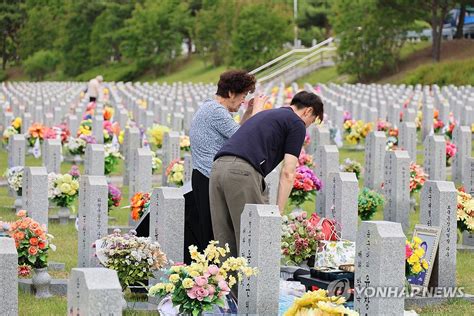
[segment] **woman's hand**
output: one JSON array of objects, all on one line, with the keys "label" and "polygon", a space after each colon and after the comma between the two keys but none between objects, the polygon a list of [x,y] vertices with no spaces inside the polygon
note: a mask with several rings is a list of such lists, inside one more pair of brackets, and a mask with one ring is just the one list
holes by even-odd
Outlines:
[{"label": "woman's hand", "polygon": [[264,95],[260,95],[253,98],[249,101],[249,109],[250,107],[252,111],[252,115],[256,115],[255,114],[264,110],[264,107],[270,97]]}]

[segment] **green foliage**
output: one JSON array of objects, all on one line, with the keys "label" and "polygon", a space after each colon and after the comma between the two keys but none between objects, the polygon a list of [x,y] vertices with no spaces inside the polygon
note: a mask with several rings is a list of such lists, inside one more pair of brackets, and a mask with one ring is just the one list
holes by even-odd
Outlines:
[{"label": "green foliage", "polygon": [[235,2],[224,0],[216,0],[211,2],[206,0],[203,7],[198,13],[196,17],[195,28],[195,39],[197,51],[203,57],[205,61],[210,61],[214,66],[218,66],[229,60],[231,44],[231,34],[236,18]]},{"label": "green foliage", "polygon": [[17,0],[5,0],[0,3],[0,57],[2,60],[2,69],[5,70],[7,62],[11,60],[15,60],[17,56],[17,52],[19,44],[18,36],[19,34],[20,28],[24,20],[24,12],[21,6],[19,5]]},{"label": "green foliage", "polygon": [[46,1],[31,0],[26,2],[25,9],[26,9],[25,22],[21,29],[20,34],[21,45],[19,49],[20,57],[24,60],[39,50],[51,50],[55,49],[55,42],[59,35],[58,23],[59,23],[64,14],[64,6],[63,1],[56,0]]},{"label": "green foliage", "polygon": [[375,191],[369,189],[365,187],[359,192],[358,199],[358,214],[362,220],[369,220],[373,217],[377,210],[377,208],[383,204],[384,200],[383,196]]},{"label": "green foliage", "polygon": [[6,72],[4,70],[0,69],[0,82],[7,80],[7,76],[8,77]]},{"label": "green foliage", "polygon": [[[338,51],[339,55],[338,72],[357,76],[358,80],[365,81],[386,69],[393,69],[399,57],[400,50],[403,45],[403,35],[414,24],[414,18],[409,15],[403,15],[400,8],[382,8],[378,0],[361,1],[345,0],[335,0],[333,6],[332,23],[339,41]],[[407,5],[404,9],[409,10]]]},{"label": "green foliage", "polygon": [[303,45],[308,46],[312,46],[312,40],[316,39],[319,43],[329,37],[329,33],[331,26],[329,20],[331,6],[330,5],[330,1],[326,0],[307,0],[305,1],[301,1],[298,10],[297,24],[298,26],[298,37],[302,42]]},{"label": "green foliage", "polygon": [[122,31],[124,39],[121,45],[121,49],[125,57],[132,58],[137,61],[138,68],[143,70],[147,68],[157,74],[169,70],[174,60],[180,53],[183,35],[176,31],[181,23],[187,18],[187,5],[177,0],[166,0],[160,1],[148,0],[141,4],[137,4],[131,18],[125,22],[126,26]]},{"label": "green foliage", "polygon": [[277,10],[277,7],[272,7],[262,4],[251,4],[243,7],[238,19],[235,30],[232,37],[232,63],[240,68],[250,70],[269,61],[281,53],[283,44],[287,41],[291,39],[291,21],[289,16],[283,14],[284,10]]},{"label": "green foliage", "polygon": [[120,44],[122,40],[122,34],[118,31],[123,28],[125,20],[131,17],[132,11],[134,7],[133,2],[126,2],[122,4],[112,2],[106,4],[106,8],[96,19],[92,28],[91,34],[90,53],[90,57],[92,65],[98,65],[112,59],[116,62],[121,60]]},{"label": "green foliage", "polygon": [[97,17],[101,14],[103,7],[101,3],[95,1],[79,0],[75,1],[67,2],[64,26],[62,29],[61,49],[63,53],[64,73],[69,76],[75,76],[90,68],[90,37],[93,24]]},{"label": "green foliage", "polygon": [[400,81],[400,83],[413,84],[413,85],[418,84],[430,85],[435,84],[443,86],[452,84],[457,85],[474,85],[474,59],[467,59],[469,60],[448,61],[446,62],[430,64],[421,66],[410,72],[405,78]]},{"label": "green foliage", "polygon": [[59,61],[57,53],[47,50],[40,50],[31,56],[27,58],[24,62],[24,67],[25,71],[31,79],[39,81],[44,79],[45,75],[49,73],[54,71]]}]

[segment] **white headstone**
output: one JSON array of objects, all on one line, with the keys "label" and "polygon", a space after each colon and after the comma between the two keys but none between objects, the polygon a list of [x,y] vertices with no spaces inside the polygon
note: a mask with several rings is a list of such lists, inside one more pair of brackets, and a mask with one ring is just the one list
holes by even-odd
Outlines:
[{"label": "white headstone", "polygon": [[18,315],[18,255],[15,245],[14,239],[5,237],[0,237],[0,289],[0,315],[11,316]]},{"label": "white headstone", "polygon": [[26,167],[24,171],[22,187],[22,204],[25,210],[27,210],[29,216],[40,224],[48,225],[48,175],[45,167]]}]

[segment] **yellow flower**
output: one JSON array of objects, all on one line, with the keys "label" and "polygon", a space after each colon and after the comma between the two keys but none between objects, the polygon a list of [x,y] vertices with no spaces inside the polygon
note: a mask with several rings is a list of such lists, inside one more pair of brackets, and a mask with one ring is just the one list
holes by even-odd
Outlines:
[{"label": "yellow flower", "polygon": [[422,241],[418,236],[414,236],[416,237],[413,237],[413,241],[416,245],[420,245],[422,242]]},{"label": "yellow flower", "polygon": [[22,119],[20,117],[16,117],[13,121],[11,125],[16,129],[19,129],[20,128],[22,123]]},{"label": "yellow flower", "polygon": [[420,273],[422,269],[422,268],[419,262],[417,263],[415,263],[412,267],[412,271],[417,274],[418,273]]},{"label": "yellow flower", "polygon": [[428,262],[424,259],[422,261],[422,266],[424,270],[427,270],[429,265],[428,266]]},{"label": "yellow flower", "polygon": [[179,275],[177,274],[171,274],[169,277],[169,281],[173,283],[177,283],[180,279]]},{"label": "yellow flower", "polygon": [[233,287],[236,283],[237,282],[234,276],[230,275],[229,278],[229,279],[228,283],[229,287]]},{"label": "yellow flower", "polygon": [[78,190],[79,186],[79,182],[77,180],[73,180],[71,183],[71,186],[73,190]]},{"label": "yellow flower", "polygon": [[175,287],[175,285],[171,283],[167,283],[169,284],[166,284],[165,289],[167,293],[170,293],[174,291]]},{"label": "yellow flower", "polygon": [[200,274],[200,273],[194,270],[191,270],[189,273],[190,276],[194,278],[201,275]]},{"label": "yellow flower", "polygon": [[179,273],[181,270],[181,266],[172,266],[170,269],[171,271],[175,273]]},{"label": "yellow flower", "polygon": [[419,262],[420,259],[416,254],[412,254],[408,259],[408,262],[411,264],[416,264],[414,263]]},{"label": "yellow flower", "polygon": [[71,186],[67,183],[62,183],[64,184],[61,184],[59,188],[62,193],[68,194],[71,190]]},{"label": "yellow flower", "polygon": [[64,174],[62,177],[63,182],[67,182],[68,183],[72,182],[72,180],[73,180],[71,175],[69,174]]},{"label": "yellow flower", "polygon": [[423,257],[425,253],[423,248],[419,248],[415,250],[414,253],[420,258],[422,258]]},{"label": "yellow flower", "polygon": [[192,288],[194,286],[194,282],[193,280],[189,278],[185,278],[182,283],[182,284],[185,289]]}]

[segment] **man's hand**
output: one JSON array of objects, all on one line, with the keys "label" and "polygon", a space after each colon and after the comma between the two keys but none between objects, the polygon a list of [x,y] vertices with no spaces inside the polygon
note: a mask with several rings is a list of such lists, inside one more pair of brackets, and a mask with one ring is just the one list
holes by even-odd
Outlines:
[{"label": "man's hand", "polygon": [[282,216],[284,210],[290,194],[293,187],[294,179],[298,162],[298,158],[290,154],[285,154],[282,168],[280,174],[279,186],[278,190],[277,203]]}]

